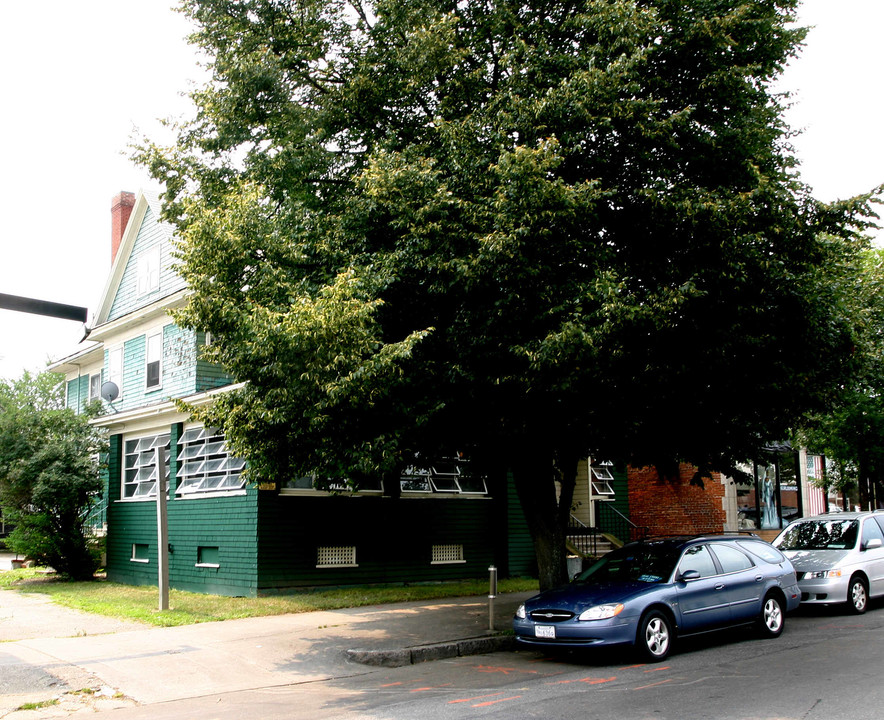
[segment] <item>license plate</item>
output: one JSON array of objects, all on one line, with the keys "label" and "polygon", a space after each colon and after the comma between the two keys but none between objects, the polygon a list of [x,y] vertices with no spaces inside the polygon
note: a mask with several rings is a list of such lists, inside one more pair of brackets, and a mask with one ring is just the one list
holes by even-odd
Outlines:
[{"label": "license plate", "polygon": [[535,636],[539,638],[555,639],[556,635],[556,630],[554,626],[545,626],[539,625],[535,627]]}]

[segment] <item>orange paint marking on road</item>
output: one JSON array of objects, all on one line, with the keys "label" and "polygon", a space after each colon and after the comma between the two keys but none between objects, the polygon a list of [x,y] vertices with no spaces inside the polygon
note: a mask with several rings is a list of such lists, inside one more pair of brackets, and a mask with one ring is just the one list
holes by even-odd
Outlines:
[{"label": "orange paint marking on road", "polygon": [[662,667],[654,668],[643,671],[646,673],[659,672],[659,671],[671,669],[671,666],[664,666]]},{"label": "orange paint marking on road", "polygon": [[501,673],[507,675],[511,673],[518,673],[538,674],[538,671],[532,670],[522,670],[517,668],[496,666],[491,666],[479,665],[474,667],[478,672],[493,673]]},{"label": "orange paint marking on road", "polygon": [[633,688],[633,690],[641,690],[650,688],[658,686],[672,682],[672,679],[668,679],[662,681],[644,686]]},{"label": "orange paint marking on road", "polygon": [[591,685],[609,683],[617,680],[617,677],[611,677],[609,678],[586,678],[579,680],[579,682],[586,683]]},{"label": "orange paint marking on road", "polygon": [[473,705],[471,707],[475,708],[488,706],[502,702],[518,699],[523,696],[511,696],[513,697],[504,698],[497,700],[490,701]]},{"label": "orange paint marking on road", "polygon": [[596,684],[601,684],[616,681],[617,677],[603,678],[598,678],[588,677],[575,680],[564,680],[545,684],[551,685],[568,684],[579,682],[593,685]]},{"label": "orange paint marking on road", "polygon": [[486,695],[473,697],[449,701],[448,704],[455,704],[467,702],[472,702],[476,700],[493,697],[496,697],[503,694],[503,692]]},{"label": "orange paint marking on road", "polygon": [[381,687],[390,687],[402,685],[402,682],[394,682],[393,683],[383,684],[379,686]]},{"label": "orange paint marking on road", "polygon": [[647,665],[642,663],[643,664],[637,664],[621,668],[625,670],[630,669],[635,669],[644,667]]},{"label": "orange paint marking on road", "polygon": [[438,686],[430,686],[411,689],[413,690],[409,691],[413,693],[418,692],[423,692],[451,686],[452,682]]}]

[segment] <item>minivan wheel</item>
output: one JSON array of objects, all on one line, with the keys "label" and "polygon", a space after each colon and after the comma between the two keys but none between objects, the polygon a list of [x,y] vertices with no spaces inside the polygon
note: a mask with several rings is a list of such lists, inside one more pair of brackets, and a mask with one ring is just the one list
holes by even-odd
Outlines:
[{"label": "minivan wheel", "polygon": [[783,632],[785,619],[782,604],[779,598],[774,594],[769,594],[764,599],[760,616],[759,617],[758,626],[762,636],[769,638],[774,638],[779,636]]},{"label": "minivan wheel", "polygon": [[643,659],[655,662],[659,662],[665,659],[670,651],[673,637],[672,626],[668,618],[662,613],[658,611],[650,611],[642,619],[639,627],[636,645],[639,654]]},{"label": "minivan wheel", "polygon": [[861,614],[866,611],[868,604],[868,593],[865,582],[862,578],[857,576],[851,579],[848,589],[848,605],[851,611],[856,614]]}]

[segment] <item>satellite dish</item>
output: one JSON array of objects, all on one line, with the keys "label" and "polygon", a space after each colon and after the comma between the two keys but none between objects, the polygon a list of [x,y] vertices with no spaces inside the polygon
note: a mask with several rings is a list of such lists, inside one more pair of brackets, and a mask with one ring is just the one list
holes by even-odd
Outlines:
[{"label": "satellite dish", "polygon": [[119,389],[116,383],[110,381],[102,383],[100,394],[102,399],[108,402],[111,402],[119,396]]}]

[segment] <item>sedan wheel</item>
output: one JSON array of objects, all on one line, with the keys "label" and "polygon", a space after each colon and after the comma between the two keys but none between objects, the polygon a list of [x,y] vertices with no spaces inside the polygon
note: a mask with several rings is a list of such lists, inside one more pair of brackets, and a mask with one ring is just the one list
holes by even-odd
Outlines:
[{"label": "sedan wheel", "polygon": [[853,613],[857,614],[861,614],[866,611],[868,603],[868,596],[865,584],[861,578],[856,577],[851,579],[850,585],[848,591],[848,603]]},{"label": "sedan wheel", "polygon": [[643,618],[639,628],[637,643],[638,652],[646,659],[655,662],[663,661],[668,655],[671,647],[672,635],[670,621],[661,613],[653,610]]},{"label": "sedan wheel", "polygon": [[766,637],[773,638],[777,637],[782,633],[784,626],[784,614],[780,600],[774,595],[769,595],[765,597],[760,618],[759,627],[762,634]]}]

